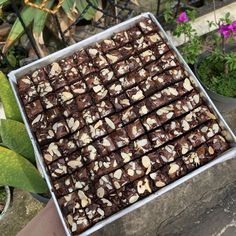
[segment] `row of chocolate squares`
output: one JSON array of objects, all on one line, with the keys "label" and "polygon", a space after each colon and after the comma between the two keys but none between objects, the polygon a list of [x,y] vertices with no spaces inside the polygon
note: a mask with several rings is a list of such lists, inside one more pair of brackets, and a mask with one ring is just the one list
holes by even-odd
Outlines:
[{"label": "row of chocolate squares", "polygon": [[[104,194],[102,188],[98,192],[103,194],[99,196],[94,194],[93,186],[86,186],[84,189],[73,192],[58,199],[58,201],[67,222],[70,226],[72,232],[79,233],[94,224],[124,208],[153,193],[163,187],[180,178],[193,170],[215,158],[221,154],[229,148],[228,144],[222,135],[216,135],[207,142],[199,147],[194,151],[180,158],[158,170],[143,176],[131,183],[128,183],[117,190]],[[111,185],[108,178],[104,175],[101,180],[106,187]],[[118,177],[122,178],[123,173],[117,172]],[[70,184],[68,180],[67,187],[70,188]],[[144,162],[148,164],[148,157]]]},{"label": "row of chocolate squares", "polygon": [[[189,80],[187,79],[181,82],[181,81],[147,98],[140,96],[139,91],[136,92],[139,94],[135,97],[136,101],[136,105],[130,107],[116,115],[112,115],[119,109],[125,108],[132,105],[127,97],[121,97],[110,100],[105,100],[93,106],[88,100],[83,100],[76,98],[76,101],[72,100],[66,103],[68,105],[62,113],[57,108],[51,109],[47,111],[43,115],[43,109],[39,100],[37,100],[25,106],[25,110],[32,128],[35,131],[39,144],[45,144],[55,139],[59,139],[84,127],[84,125],[89,125],[94,124],[95,127],[97,121],[102,118],[110,121],[110,117],[115,118],[115,123],[120,122],[120,124],[126,124],[134,120],[139,117],[147,114],[161,106],[172,101],[180,98],[184,95],[190,92],[193,88]],[[194,90],[190,95],[184,98],[191,98],[188,102],[188,107],[192,107],[202,102],[200,96]],[[165,108],[159,109],[159,111],[157,115],[161,122],[171,115],[167,116],[166,112],[162,112]],[[91,106],[84,110],[83,109],[82,113],[78,112],[78,104],[82,103],[84,103]],[[172,105],[166,111],[172,112],[173,117],[174,106],[179,107],[179,103],[176,102]],[[66,117],[70,114],[69,118],[63,118],[62,114]],[[138,95],[141,100],[143,101],[138,101]],[[176,107],[176,114],[179,109]],[[99,137],[99,129],[98,132]]]},{"label": "row of chocolate squares", "polygon": [[[208,122],[208,123],[192,130],[184,136],[179,137],[175,140],[171,140],[167,143],[160,143],[154,150],[150,145],[147,138],[143,137],[137,140],[131,145],[121,149],[121,150],[111,153],[106,156],[97,155],[97,150],[93,145],[87,147],[94,152],[90,153],[93,157],[94,161],[89,160],[86,164],[83,160],[88,160],[87,153],[75,152],[65,158],[60,158],[48,165],[48,168],[52,179],[57,179],[54,183],[56,192],[58,196],[64,195],[76,189],[84,188],[88,183],[108,174],[112,180],[112,182],[116,189],[120,188],[126,181],[131,182],[148,172],[154,171],[191,151],[217,134],[222,130],[216,122]],[[117,169],[122,172],[123,179],[119,180],[114,176]],[[73,179],[74,187],[71,183],[71,188],[66,188],[65,181],[71,178]],[[101,185],[96,189],[101,189]],[[71,177],[67,176],[71,173]]]},{"label": "row of chocolate squares", "polygon": [[[58,99],[62,102],[64,102],[72,98],[74,94],[71,90],[76,91],[76,94],[84,93],[85,91],[84,85],[86,85],[85,83],[83,84],[81,78],[80,80],[76,74],[75,79],[75,84],[72,85],[72,88],[68,86],[64,86],[67,88],[66,91],[63,91],[63,87],[60,87],[64,84],[66,84],[66,80],[63,77],[55,76],[55,78],[50,84],[50,81],[46,79],[42,80],[46,76],[38,76],[41,80],[35,87],[30,77],[26,75],[18,80],[18,86],[19,92],[22,98],[23,103],[26,104],[33,101],[38,97],[44,98],[45,95],[49,96],[55,89],[59,89],[60,93],[64,92],[68,96],[62,96]],[[147,66],[146,70],[153,76],[157,73],[159,73],[177,66],[179,64],[173,53],[170,52],[165,54],[157,61]],[[116,64],[117,67],[115,71],[119,71],[122,77],[127,75],[127,73],[132,72],[136,70],[141,69],[143,65],[130,57],[129,60],[133,60],[133,62],[128,62],[122,61]],[[114,75],[114,73],[111,68],[107,67],[102,70],[99,74],[101,78],[105,78],[109,83],[118,79]],[[105,87],[103,86],[101,87],[97,87],[97,92],[92,92],[96,94],[100,92],[97,99],[100,99],[100,97],[105,91]],[[32,76],[36,74],[43,74],[39,72],[44,70],[40,69],[34,72]],[[50,103],[49,104],[45,104],[45,106],[52,106]],[[54,66],[57,63],[53,63]],[[144,77],[144,73],[142,76]],[[85,67],[82,68],[85,69]]]}]

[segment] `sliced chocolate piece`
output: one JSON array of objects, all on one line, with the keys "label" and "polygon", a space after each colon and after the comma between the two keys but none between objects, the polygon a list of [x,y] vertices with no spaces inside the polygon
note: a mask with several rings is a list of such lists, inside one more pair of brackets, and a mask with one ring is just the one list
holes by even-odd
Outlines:
[{"label": "sliced chocolate piece", "polygon": [[24,104],[28,104],[28,103],[32,102],[38,98],[39,96],[37,92],[35,87],[33,86],[31,86],[27,91],[21,92],[20,91],[20,96]]},{"label": "sliced chocolate piece", "polygon": [[206,141],[205,137],[202,135],[201,131],[200,131],[196,129],[196,130],[193,131],[187,134],[186,137],[190,142],[193,147],[196,147],[200,145]]},{"label": "sliced chocolate piece", "polygon": [[180,96],[182,96],[187,93],[193,90],[193,87],[189,79],[187,77],[185,80],[175,84],[174,85],[173,87],[176,88],[176,89],[178,92]]},{"label": "sliced chocolate piece", "polygon": [[127,90],[126,93],[132,103],[140,100],[144,98],[144,96],[143,92],[140,88],[139,86],[136,86],[132,88]]},{"label": "sliced chocolate piece", "polygon": [[202,105],[197,108],[193,110],[193,112],[196,116],[200,124],[201,123],[202,123],[209,120],[216,120],[216,116],[209,110],[209,108],[203,105]]},{"label": "sliced chocolate piece", "polygon": [[113,37],[112,38],[115,42],[117,46],[122,46],[127,43],[129,42],[129,37],[127,31],[122,31],[120,32],[114,33]]},{"label": "sliced chocolate piece", "polygon": [[174,81],[178,81],[182,80],[188,76],[187,70],[186,72],[183,67],[179,66],[175,68],[173,68],[165,72],[167,74],[171,75],[173,80]]},{"label": "sliced chocolate piece", "polygon": [[34,119],[38,114],[42,113],[43,109],[42,105],[41,104],[40,100],[35,100],[35,101],[30,103],[26,105],[25,104],[25,108],[27,116],[29,119],[30,120]]},{"label": "sliced chocolate piece", "polygon": [[129,63],[126,61],[120,61],[113,65],[113,69],[117,77],[120,77],[125,74],[129,72]]},{"label": "sliced chocolate piece", "polygon": [[86,127],[85,127],[81,129],[74,134],[74,138],[78,147],[82,147],[87,145],[92,142],[92,139],[90,135],[89,129]]},{"label": "sliced chocolate piece", "polygon": [[79,201],[78,196],[76,192],[73,192],[59,198],[58,201],[59,205],[61,209],[65,216],[71,213],[74,213],[80,209],[81,207],[79,203]]},{"label": "sliced chocolate piece", "polygon": [[136,109],[137,113],[141,116],[143,116],[150,112],[150,108],[151,106],[148,100],[146,99],[142,101],[137,104],[136,105]]},{"label": "sliced chocolate piece", "polygon": [[98,102],[99,102],[104,99],[108,97],[109,94],[107,89],[103,86],[105,85],[97,85],[93,87],[92,97],[94,97],[95,101]]},{"label": "sliced chocolate piece", "polygon": [[163,97],[168,101],[172,101],[176,99],[181,96],[177,89],[176,90],[175,86],[169,86],[171,87],[167,87],[167,88],[162,90],[161,92]]},{"label": "sliced chocolate piece", "polygon": [[78,195],[80,203],[80,204],[82,207],[83,208],[91,204],[94,198],[94,192],[93,187],[92,185],[88,185],[86,186],[82,189],[78,190]]},{"label": "sliced chocolate piece", "polygon": [[105,213],[103,209],[97,204],[92,203],[92,204],[86,207],[85,211],[88,218],[91,223],[92,221],[92,224],[94,224],[100,221],[105,217]]},{"label": "sliced chocolate piece", "polygon": [[145,131],[140,120],[136,120],[136,121],[126,126],[127,133],[130,139],[132,140],[140,136],[145,133]]},{"label": "sliced chocolate piece", "polygon": [[103,100],[103,101],[97,104],[97,107],[101,118],[102,118],[111,114],[115,111],[114,110],[112,103],[108,100]]},{"label": "sliced chocolate piece", "polygon": [[60,65],[65,76],[69,84],[72,83],[80,78],[80,77],[77,67],[76,62],[73,57],[74,56],[72,56],[65,58],[60,61]]},{"label": "sliced chocolate piece", "polygon": [[103,211],[104,211],[105,217],[107,217],[117,212],[118,210],[119,212],[119,209],[117,205],[112,201],[112,197],[111,200],[107,198],[100,198],[102,199],[98,199],[97,201]]},{"label": "sliced chocolate piece", "polygon": [[[43,81],[47,81],[48,79],[48,75],[47,77],[46,70],[43,68],[39,68],[33,72],[32,73],[30,76],[32,80],[36,85]],[[22,82],[24,82],[23,80]],[[27,76],[26,77],[27,79]]]},{"label": "sliced chocolate piece", "polygon": [[[53,184],[54,190],[55,192],[58,197],[61,196],[71,193],[75,190],[75,187],[73,182],[70,176],[67,176],[63,177],[54,181],[53,180]],[[63,199],[65,200],[64,196]],[[71,196],[73,195],[68,195]]]},{"label": "sliced chocolate piece", "polygon": [[45,109],[49,109],[58,105],[58,102],[57,97],[55,93],[51,93],[46,95],[45,95],[43,99],[41,99],[42,105]]},{"label": "sliced chocolate piece", "polygon": [[79,129],[82,129],[80,128],[84,127],[85,122],[82,117],[82,114],[78,112],[74,112],[71,117],[70,117],[66,119],[67,125],[71,133],[73,133]]},{"label": "sliced chocolate piece", "polygon": [[148,100],[150,104],[152,110],[153,108],[153,110],[156,109],[161,106],[168,102],[166,98],[163,96],[161,92],[158,92],[156,93],[150,97],[149,96]]},{"label": "sliced chocolate piece", "polygon": [[141,53],[140,52],[140,57],[144,65],[146,65],[146,64],[156,60],[157,59],[153,51],[149,49],[146,50]]},{"label": "sliced chocolate piece", "polygon": [[159,65],[161,66],[163,70],[168,70],[174,67],[176,67],[180,64],[179,63],[176,58],[174,54],[170,51],[166,53],[160,58],[160,60]]},{"label": "sliced chocolate piece", "polygon": [[84,49],[80,49],[80,50],[74,53],[73,56],[75,63],[78,65],[82,64],[82,63],[87,61],[89,60],[89,56],[88,55]]},{"label": "sliced chocolate piece", "polygon": [[146,135],[144,136],[143,136],[134,141],[133,146],[133,152],[135,157],[138,157],[146,153],[152,149],[152,146]]},{"label": "sliced chocolate piece", "polygon": [[136,39],[140,38],[140,37],[142,34],[140,30],[136,27],[135,26],[130,28],[127,30],[127,33],[130,41],[132,41]]},{"label": "sliced chocolate piece", "polygon": [[60,158],[61,156],[62,158],[62,154],[60,149],[57,143],[53,142],[51,143],[47,146],[43,148],[42,152],[43,154],[43,158],[46,163],[47,164],[48,164]]},{"label": "sliced chocolate piece", "polygon": [[142,63],[138,55],[133,55],[135,56],[131,56],[127,59],[127,63],[129,67],[129,71],[135,71],[141,68],[142,67]]},{"label": "sliced chocolate piece", "polygon": [[114,130],[118,129],[118,128],[122,127],[122,125],[120,117],[116,114],[108,117],[105,117],[104,122],[104,126],[105,124],[106,129],[109,133],[113,131]]},{"label": "sliced chocolate piece", "polygon": [[111,97],[113,97],[117,95],[118,95],[123,92],[123,88],[120,82],[118,81],[115,82],[108,86],[108,90]]},{"label": "sliced chocolate piece", "polygon": [[188,103],[187,103],[190,110],[191,108],[191,110],[202,104],[202,99],[200,94],[193,90],[187,97],[188,101]]},{"label": "sliced chocolate piece", "polygon": [[52,63],[45,68],[45,69],[50,80],[51,80],[55,77],[60,76],[58,75],[62,75],[62,68],[59,63],[60,62],[54,62]]},{"label": "sliced chocolate piece", "polygon": [[78,169],[79,168],[80,168],[84,165],[81,153],[78,151],[76,151],[74,152],[69,155],[65,157],[66,165],[67,163],[68,172],[71,173]]},{"label": "sliced chocolate piece", "polygon": [[116,188],[114,189],[118,189],[120,188],[128,183],[129,183],[129,179],[127,174],[126,173],[124,169],[121,168],[109,174],[110,177],[113,185]]},{"label": "sliced chocolate piece", "polygon": [[76,99],[77,107],[79,111],[81,111],[85,109],[86,108],[87,108],[92,105],[92,99],[90,95],[88,94],[83,94],[76,97]]},{"label": "sliced chocolate piece", "polygon": [[156,128],[161,125],[160,121],[158,117],[155,112],[150,114],[149,114],[142,119],[142,123],[146,129],[148,131],[149,131]]},{"label": "sliced chocolate piece", "polygon": [[83,80],[78,80],[78,81],[74,83],[70,86],[71,90],[75,95],[76,97],[76,95],[85,93],[87,91],[87,87],[85,83],[86,82],[81,81]]},{"label": "sliced chocolate piece", "polygon": [[152,179],[154,183],[156,188],[158,189],[163,187],[169,184],[171,181],[168,175],[166,174],[168,173],[163,172],[159,170],[150,174],[150,178]]},{"label": "sliced chocolate piece", "polygon": [[44,114],[40,113],[42,114],[38,114],[30,123],[31,127],[34,132],[38,130],[39,129],[46,129],[48,125],[47,119]]},{"label": "sliced chocolate piece", "polygon": [[150,194],[154,191],[154,186],[152,184],[151,180],[149,176],[146,176],[139,179],[134,182],[134,185],[140,197],[144,197]]},{"label": "sliced chocolate piece", "polygon": [[112,182],[110,177],[109,175],[105,175],[103,176],[98,180],[94,183],[95,188],[95,192],[98,198],[102,198],[109,195],[111,193],[115,191],[114,187],[112,186]]},{"label": "sliced chocolate piece", "polygon": [[119,148],[124,146],[128,144],[129,144],[129,138],[124,128],[120,128],[118,129],[114,132],[111,134],[111,138],[113,141],[116,147]]},{"label": "sliced chocolate piece", "polygon": [[155,76],[156,74],[160,74],[163,70],[163,69],[159,60],[157,61],[155,61],[147,65],[145,68],[150,75],[151,76]]},{"label": "sliced chocolate piece", "polygon": [[105,67],[107,68],[102,69],[100,72],[101,79],[104,84],[108,84],[106,83],[113,81],[117,79],[114,74],[114,73],[110,67]]},{"label": "sliced chocolate piece", "polygon": [[199,122],[195,113],[191,112],[185,116],[184,117],[180,119],[181,126],[184,132],[188,131],[193,128],[197,126],[199,123]]},{"label": "sliced chocolate piece", "polygon": [[136,53],[140,53],[140,52],[145,50],[146,48],[147,50],[148,45],[143,36],[141,36],[141,37],[133,41],[133,46]]},{"label": "sliced chocolate piece", "polygon": [[145,18],[145,19],[139,22],[138,21],[138,25],[143,33],[146,34],[153,32],[158,30],[157,25],[149,18]]},{"label": "sliced chocolate piece", "polygon": [[172,77],[169,75],[165,73],[163,73],[161,74],[155,75],[152,79],[155,83],[155,87],[160,90],[161,89],[167,85],[169,85],[172,81]]},{"label": "sliced chocolate piece", "polygon": [[40,97],[42,97],[42,98],[49,93],[53,91],[53,89],[50,83],[48,82],[50,81],[42,81],[36,86],[36,90]]},{"label": "sliced chocolate piece", "polygon": [[167,44],[163,42],[157,45],[154,45],[152,49],[153,53],[157,59],[158,58],[162,56],[162,55],[169,51],[169,48]]},{"label": "sliced chocolate piece", "polygon": [[81,149],[81,153],[83,160],[86,164],[91,162],[92,161],[96,160],[101,156],[98,153],[98,151],[95,145],[91,144]]},{"label": "sliced chocolate piece", "polygon": [[190,102],[186,99],[184,98],[182,99],[177,101],[173,103],[174,109],[174,113],[175,117],[181,116],[182,115],[190,111],[190,107],[189,109],[188,102]]},{"label": "sliced chocolate piece", "polygon": [[79,110],[75,99],[72,99],[65,102],[66,103],[61,104],[61,108],[63,115],[67,118],[71,116],[73,115],[71,114],[73,114]]},{"label": "sliced chocolate piece", "polygon": [[98,108],[96,106],[92,106],[86,109],[82,112],[82,115],[86,123],[87,124],[91,124],[99,120],[100,118],[99,111],[98,113]]},{"label": "sliced chocolate piece", "polygon": [[130,107],[130,101],[127,96],[126,94],[121,94],[116,97],[111,99],[111,101],[113,105],[114,106],[116,111],[118,112],[123,109],[128,107],[129,105]]},{"label": "sliced chocolate piece", "polygon": [[96,139],[107,134],[106,127],[104,121],[100,120],[98,121],[92,125],[89,126],[90,130],[91,137],[94,139]]},{"label": "sliced chocolate piece", "polygon": [[70,138],[64,138],[59,140],[57,143],[63,155],[63,156],[67,156],[69,155],[76,150],[77,147],[74,141],[74,140],[69,137]]},{"label": "sliced chocolate piece", "polygon": [[107,61],[108,61],[110,65],[111,63],[111,65],[123,59],[123,55],[122,55],[120,50],[116,49],[114,50],[113,50],[106,54]]},{"label": "sliced chocolate piece", "polygon": [[83,209],[79,209],[74,213],[68,214],[66,217],[66,219],[69,225],[70,229],[73,234],[79,234],[81,233],[91,226],[91,225]]},{"label": "sliced chocolate piece", "polygon": [[200,127],[200,131],[202,131],[198,134],[201,135],[203,135],[203,138],[208,140],[209,139],[215,135],[215,134],[219,133],[221,129],[220,128],[217,122],[213,121],[211,122],[206,124]]},{"label": "sliced chocolate piece", "polygon": [[208,149],[210,148],[205,144],[203,145],[198,148],[197,148],[196,152],[197,156],[199,159],[200,164],[202,165],[208,162],[213,159],[214,159],[215,155],[216,155],[214,149],[212,148]]},{"label": "sliced chocolate piece", "polygon": [[67,166],[64,158],[60,158],[50,164],[48,166],[49,171],[51,175],[52,179],[54,179],[62,177],[62,176],[67,174],[68,172]]},{"label": "sliced chocolate piece", "polygon": [[94,65],[95,65],[99,70],[104,68],[109,65],[108,64],[108,63],[105,57],[102,53],[99,53],[93,60]]},{"label": "sliced chocolate piece", "polygon": [[187,173],[187,169],[184,163],[181,159],[179,159],[177,160],[172,163],[171,163],[165,167],[165,170],[169,177],[171,181],[173,181],[181,177]]},{"label": "sliced chocolate piece", "polygon": [[44,145],[55,140],[55,135],[53,131],[51,126],[50,125],[45,129],[40,129],[35,132],[36,137],[40,145]]},{"label": "sliced chocolate piece", "polygon": [[183,133],[182,130],[180,122],[177,120],[173,120],[175,121],[172,121],[164,126],[164,129],[167,134],[168,132],[168,134],[171,140],[172,139],[173,139],[179,136]]},{"label": "sliced chocolate piece", "polygon": [[106,39],[100,42],[101,48],[101,49],[103,52],[107,52],[111,50],[116,48],[116,46],[115,42],[111,39]]},{"label": "sliced chocolate piece", "polygon": [[157,110],[156,113],[157,114],[159,119],[162,124],[169,120],[174,118],[174,107],[171,103],[170,105],[163,107]]},{"label": "sliced chocolate piece", "polygon": [[207,142],[208,147],[208,151],[210,155],[218,155],[222,153],[228,149],[229,147],[229,145],[223,136],[219,135],[216,135],[208,141]]},{"label": "sliced chocolate piece", "polygon": [[89,75],[85,78],[84,79],[86,83],[88,88],[91,89],[93,89],[93,87],[97,87],[95,86],[103,84],[102,83],[100,77],[99,78],[98,74],[91,74]]},{"label": "sliced chocolate piece", "polygon": [[55,122],[52,126],[52,128],[55,134],[57,139],[59,139],[67,135],[68,133],[69,135],[69,129],[67,125],[65,120],[63,120]]},{"label": "sliced chocolate piece", "polygon": [[149,135],[151,141],[155,147],[158,147],[162,145],[168,141],[169,140],[169,136],[168,135],[163,129],[164,128],[160,128],[156,129],[157,130],[151,132]]},{"label": "sliced chocolate piece", "polygon": [[119,48],[118,49],[118,50],[121,54],[123,59],[126,59],[130,57],[134,52],[134,50],[131,44],[127,44]]},{"label": "sliced chocolate piece", "polygon": [[74,97],[73,93],[71,91],[69,86],[66,86],[62,88],[57,91],[58,100],[60,103],[64,103],[70,100]]},{"label": "sliced chocolate piece", "polygon": [[167,163],[174,161],[178,156],[178,153],[177,152],[174,144],[168,144],[161,148],[156,151],[158,157],[161,159],[162,163],[166,164]]},{"label": "sliced chocolate piece", "polygon": [[124,147],[120,150],[120,154],[122,163],[125,164],[123,163],[128,163],[130,161],[135,158],[134,155],[132,144],[131,145]]},{"label": "sliced chocolate piece", "polygon": [[148,96],[153,93],[157,90],[156,86],[156,82],[150,77],[148,77],[148,78],[140,83],[140,87],[143,91],[146,97],[147,96]]},{"label": "sliced chocolate piece", "polygon": [[117,194],[119,198],[120,202],[120,206],[123,207],[130,205],[138,201],[140,197],[138,193],[137,194],[137,189],[135,188],[133,183],[127,185],[122,187],[122,188],[117,191]]},{"label": "sliced chocolate piece", "polygon": [[156,45],[163,42],[161,36],[159,34],[155,32],[156,33],[152,33],[150,34],[145,36],[145,41],[147,42],[148,46],[151,46]]},{"label": "sliced chocolate piece", "polygon": [[135,112],[135,107],[132,106],[127,109],[121,112],[121,118],[124,124],[126,124],[134,120],[138,117],[136,111]]},{"label": "sliced chocolate piece", "polygon": [[144,168],[143,170],[141,163],[140,165],[140,160],[134,160],[136,161],[132,161],[128,163],[124,166],[124,169],[130,181],[131,182],[132,182],[137,179],[145,175]]},{"label": "sliced chocolate piece", "polygon": [[92,62],[84,62],[78,66],[78,68],[83,77],[88,75],[89,74],[97,71],[96,67],[94,66]]},{"label": "sliced chocolate piece", "polygon": [[156,151],[149,153],[142,157],[141,156],[141,161],[140,163],[145,171],[145,173],[146,175],[150,173],[151,171],[155,171],[161,167],[162,167],[164,163],[163,162],[161,157],[157,151]]},{"label": "sliced chocolate piece", "polygon": [[105,137],[104,137],[101,139],[97,141],[97,147],[99,152],[102,156],[107,155],[111,152],[115,150],[115,146],[111,138],[112,137],[107,136]]},{"label": "sliced chocolate piece", "polygon": [[72,176],[73,181],[76,189],[82,189],[89,184],[90,180],[90,176],[88,171],[86,167],[83,167],[73,173]]},{"label": "sliced chocolate piece", "polygon": [[190,151],[191,151],[193,147],[191,143],[186,139],[188,138],[182,137],[178,139],[175,142],[175,150],[177,151],[178,155],[179,156],[184,155]]},{"label": "sliced chocolate piece", "polygon": [[86,48],[86,51],[87,53],[92,59],[99,55],[100,51],[100,44],[96,43],[96,44],[90,46]]},{"label": "sliced chocolate piece", "polygon": [[17,80],[17,84],[19,92],[19,93],[23,93],[27,91],[32,87],[34,87],[34,84],[31,79],[29,75],[26,75],[22,77]]},{"label": "sliced chocolate piece", "polygon": [[182,157],[182,159],[188,171],[191,171],[199,167],[201,164],[199,157],[196,152],[191,152],[187,155]]}]

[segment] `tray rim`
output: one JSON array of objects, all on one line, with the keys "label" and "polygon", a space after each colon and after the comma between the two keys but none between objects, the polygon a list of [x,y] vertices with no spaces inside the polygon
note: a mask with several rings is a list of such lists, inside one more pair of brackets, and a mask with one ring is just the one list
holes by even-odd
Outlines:
[{"label": "tray rim", "polygon": [[206,99],[209,106],[213,109],[223,126],[231,136],[233,147],[228,150],[217,158],[193,171],[181,178],[166,186],[152,194],[142,199],[130,206],[118,212],[96,224],[79,235],[82,236],[88,235],[92,233],[127,214],[151,201],[161,195],[167,192],[213,166],[217,164],[230,159],[236,156],[236,138],[233,132],[228,125],[204,89],[172,42],[152,13],[146,12],[110,28],[73,45],[56,52],[9,73],[10,83],[21,113],[33,146],[34,148],[36,159],[38,161],[50,191],[67,236],[72,235],[65,221],[52,187],[51,181],[49,177],[38,145],[30,128],[16,88],[16,77],[25,74],[25,72],[31,68],[41,67],[45,62],[49,63],[58,59],[64,57],[73,53],[75,49],[78,49],[96,42],[104,38],[107,38],[107,34],[112,34],[121,30],[122,27],[129,27],[133,23],[144,17],[149,17],[156,23],[167,42],[175,52],[179,60],[190,74],[192,80]]}]

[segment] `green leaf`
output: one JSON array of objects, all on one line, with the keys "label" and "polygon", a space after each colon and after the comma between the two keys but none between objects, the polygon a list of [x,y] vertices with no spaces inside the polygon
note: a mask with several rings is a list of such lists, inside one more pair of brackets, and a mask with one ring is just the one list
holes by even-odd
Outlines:
[{"label": "green leaf", "polygon": [[10,1],[8,0],[0,0],[0,6]]},{"label": "green leaf", "polygon": [[20,122],[8,119],[4,120],[3,118],[1,121],[0,119],[0,132],[2,139],[3,144],[6,145],[9,149],[13,150],[28,159],[31,163],[35,164],[35,157],[33,148],[27,132],[24,124],[20,123]]},{"label": "green leaf", "polygon": [[11,150],[7,149],[3,147],[0,147],[0,185],[6,185],[19,188],[29,192],[43,193],[47,192],[47,186],[44,180],[41,176],[36,168],[30,162],[20,155]]},{"label": "green leaf", "polygon": [[[91,7],[89,7],[87,11],[83,14],[83,18],[87,20],[91,20],[95,15],[97,11],[97,10]],[[88,4],[86,0],[76,0],[76,5],[80,13],[82,13],[86,8]],[[98,1],[96,0],[91,0],[90,2],[95,6],[97,7],[98,5]]]},{"label": "green leaf", "polygon": [[10,86],[9,82],[4,74],[0,71],[0,98],[2,102],[4,110],[6,117],[10,119],[15,120],[22,122],[22,120],[20,112],[18,107],[13,93]]},{"label": "green leaf", "polygon": [[[12,45],[17,40],[23,35],[24,31],[24,29],[21,23],[18,18],[17,18],[13,26],[12,27],[7,39],[7,40],[3,48],[3,51],[5,54]],[[35,15],[35,9],[31,7],[25,6],[21,12],[21,15],[26,26],[27,27],[32,23]]]}]

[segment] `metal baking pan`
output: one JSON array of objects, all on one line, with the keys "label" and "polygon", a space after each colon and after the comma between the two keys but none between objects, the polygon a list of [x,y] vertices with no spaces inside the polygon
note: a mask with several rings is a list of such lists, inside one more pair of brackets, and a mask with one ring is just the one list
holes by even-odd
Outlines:
[{"label": "metal baking pan", "polygon": [[9,73],[10,82],[19,107],[28,132],[34,148],[36,159],[39,164],[47,183],[58,212],[60,218],[65,229],[67,236],[72,235],[65,222],[56,197],[52,190],[53,188],[46,168],[38,145],[30,128],[18,93],[16,84],[18,78],[36,69],[44,66],[54,61],[70,55],[81,48],[92,44],[106,38],[110,37],[114,32],[118,32],[124,30],[133,26],[144,17],[149,17],[156,23],[160,30],[160,33],[167,43],[175,52],[179,61],[185,69],[189,72],[191,81],[195,84],[195,86],[200,92],[209,106],[214,112],[225,135],[227,140],[230,142],[231,148],[221,155],[207,164],[199,168],[174,182],[130,206],[107,218],[96,224],[84,232],[79,235],[83,236],[88,235],[94,232],[108,224],[118,219],[132,211],[140,207],[154,199],[188,180],[202,172],[219,163],[223,162],[236,156],[236,138],[231,130],[209,97],[204,89],[184,60],[152,13],[144,13],[140,15],[128,20],[100,33],[71,46],[50,55],[23,67]]}]

